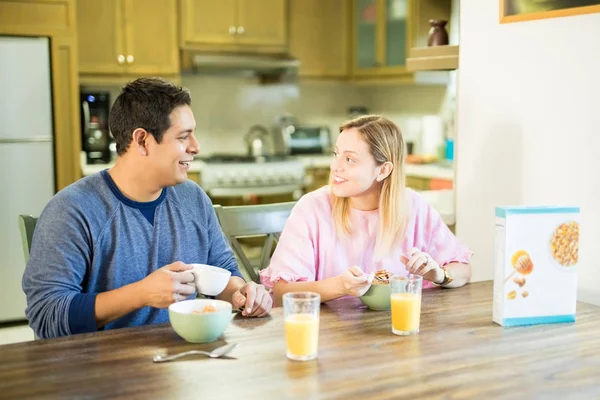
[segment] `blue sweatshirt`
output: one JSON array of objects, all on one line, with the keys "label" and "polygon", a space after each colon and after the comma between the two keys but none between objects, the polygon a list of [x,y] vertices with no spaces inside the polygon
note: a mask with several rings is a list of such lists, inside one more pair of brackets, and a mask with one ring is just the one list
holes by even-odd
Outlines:
[{"label": "blue sweatshirt", "polygon": [[[159,198],[153,202],[141,203],[129,200],[121,193],[106,170],[77,181],[55,195],[44,209],[38,220],[34,233],[30,255],[23,277],[22,286],[27,298],[26,317],[38,337],[47,338],[96,331],[95,312],[95,300],[98,293],[109,291],[141,280],[159,268],[174,262],[209,264],[230,270],[233,276],[241,277],[234,255],[220,227],[210,199],[198,185],[191,181],[163,189]],[[168,310],[144,307],[107,324],[103,329],[110,329],[168,322]]]}]

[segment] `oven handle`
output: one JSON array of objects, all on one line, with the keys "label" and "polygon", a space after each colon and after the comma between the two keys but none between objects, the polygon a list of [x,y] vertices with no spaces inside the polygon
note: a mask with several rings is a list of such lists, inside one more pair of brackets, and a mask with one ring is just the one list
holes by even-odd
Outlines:
[{"label": "oven handle", "polygon": [[264,195],[268,195],[293,194],[302,188],[298,185],[280,185],[282,186],[260,187],[249,187],[227,188],[214,188],[207,190],[209,196],[216,197],[241,197],[254,195],[259,196]]}]

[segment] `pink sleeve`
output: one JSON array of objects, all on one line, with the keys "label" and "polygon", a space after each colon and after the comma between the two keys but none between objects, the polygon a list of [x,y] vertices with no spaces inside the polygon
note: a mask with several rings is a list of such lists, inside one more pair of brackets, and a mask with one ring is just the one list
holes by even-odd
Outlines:
[{"label": "pink sleeve", "polygon": [[469,263],[473,254],[471,250],[457,238],[443,221],[439,212],[426,202],[419,196],[415,205],[418,209],[419,214],[418,219],[423,226],[420,228],[425,230],[425,247],[421,250],[430,254],[435,261],[442,267],[450,263]]},{"label": "pink sleeve", "polygon": [[261,283],[267,287],[272,289],[275,283],[282,279],[287,282],[306,281],[314,281],[316,274],[316,261],[314,241],[314,230],[309,221],[312,220],[303,212],[302,207],[307,205],[299,202],[293,209],[284,227],[269,266],[260,272],[260,277]]}]

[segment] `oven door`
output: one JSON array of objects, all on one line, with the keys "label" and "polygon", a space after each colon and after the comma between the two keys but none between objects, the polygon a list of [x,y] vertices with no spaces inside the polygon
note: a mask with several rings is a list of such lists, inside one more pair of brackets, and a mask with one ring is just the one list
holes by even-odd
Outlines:
[{"label": "oven door", "polygon": [[225,206],[260,204],[268,204],[293,201],[298,200],[303,194],[302,188],[297,185],[276,185],[267,187],[243,187],[235,188],[231,187],[225,188],[213,188],[206,191],[214,204],[219,204]]}]

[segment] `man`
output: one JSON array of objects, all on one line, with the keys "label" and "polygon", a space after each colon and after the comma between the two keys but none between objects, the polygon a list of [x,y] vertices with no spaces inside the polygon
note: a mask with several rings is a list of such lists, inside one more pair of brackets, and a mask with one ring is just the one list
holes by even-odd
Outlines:
[{"label": "man", "polygon": [[245,282],[237,267],[237,263],[220,227],[210,200],[200,187],[187,179],[187,171],[199,146],[194,134],[195,124],[189,91],[163,80],[152,78],[140,78],[126,85],[114,103],[109,116],[109,125],[116,142],[118,157],[113,167],[82,179],[59,192],[45,207],[36,225],[30,256],[23,278],[23,289],[27,297],[26,317],[38,337],[47,338],[108,329],[168,322],[167,307],[175,301],[193,297],[195,291],[190,263],[205,263],[230,270],[232,275],[226,288],[217,298],[231,302],[235,308],[244,307],[242,315],[256,317],[266,316],[272,307],[271,298],[262,285]]}]

